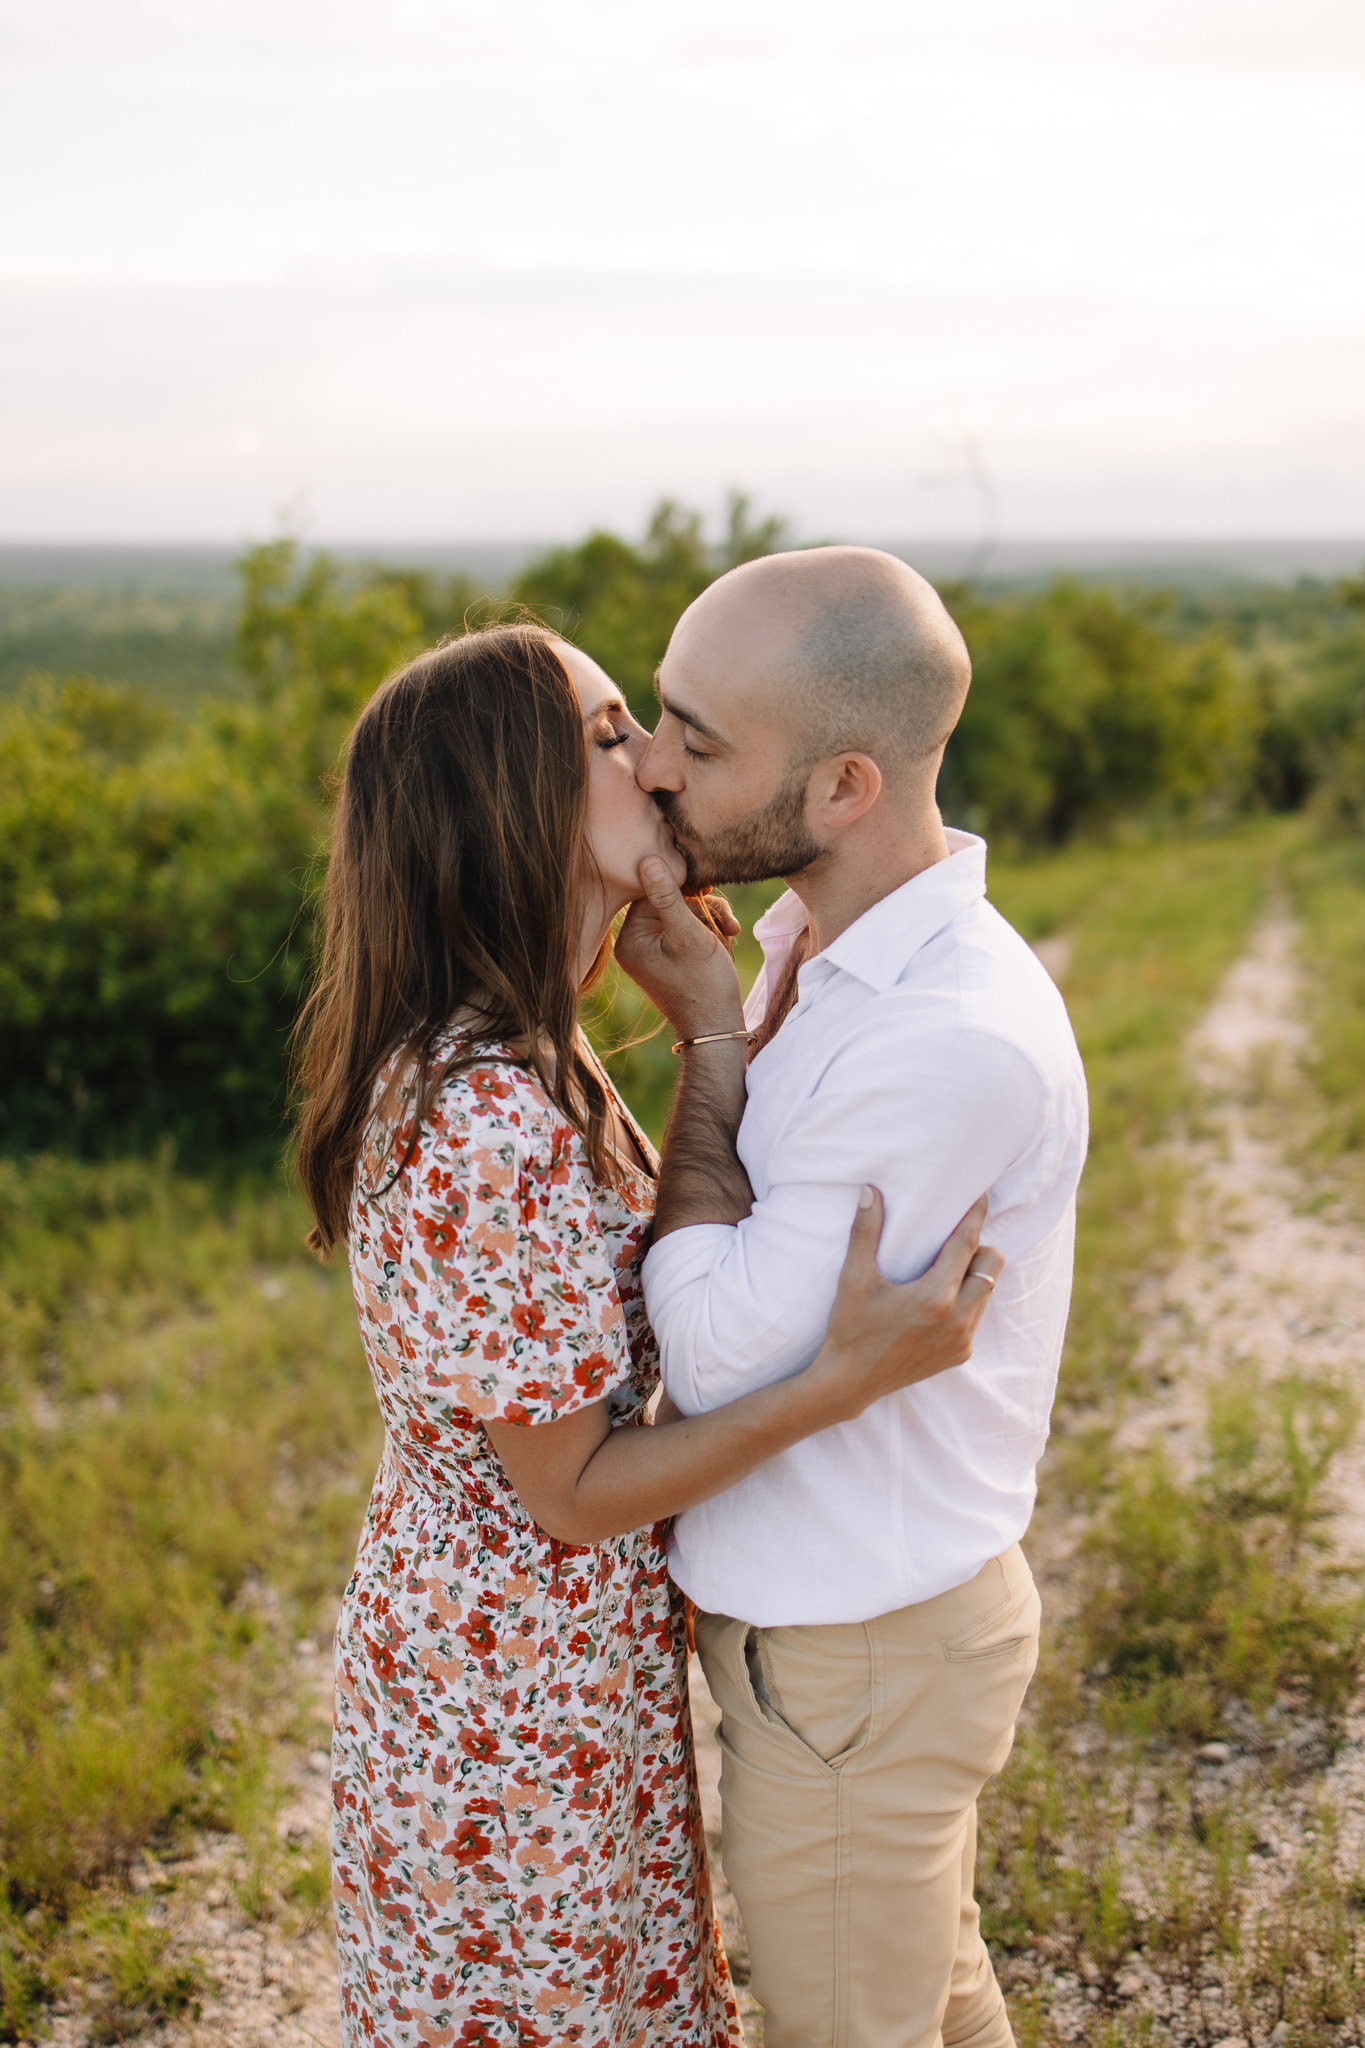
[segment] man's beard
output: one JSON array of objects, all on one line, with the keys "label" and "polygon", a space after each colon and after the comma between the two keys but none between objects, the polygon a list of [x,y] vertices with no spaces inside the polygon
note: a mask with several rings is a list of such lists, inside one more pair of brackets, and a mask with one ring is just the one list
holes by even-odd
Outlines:
[{"label": "man's beard", "polygon": [[687,888],[694,891],[717,885],[738,884],[797,874],[819,860],[826,850],[812,836],[805,822],[804,807],[809,765],[792,771],[768,804],[703,839],[693,834],[680,799],[674,792],[655,791],[655,801],[679,837],[679,848],[687,863]]}]

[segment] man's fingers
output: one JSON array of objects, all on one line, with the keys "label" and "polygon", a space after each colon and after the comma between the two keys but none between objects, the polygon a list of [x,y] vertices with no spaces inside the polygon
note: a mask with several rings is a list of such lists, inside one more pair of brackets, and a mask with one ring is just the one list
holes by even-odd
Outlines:
[{"label": "man's fingers", "polygon": [[667,864],[660,858],[652,856],[640,863],[639,877],[649,903],[665,930],[674,936],[688,933],[697,922]]}]

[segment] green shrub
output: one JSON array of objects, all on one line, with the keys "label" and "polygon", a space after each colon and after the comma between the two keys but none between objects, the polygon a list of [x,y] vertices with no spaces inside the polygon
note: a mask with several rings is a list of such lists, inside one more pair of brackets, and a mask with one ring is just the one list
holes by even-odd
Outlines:
[{"label": "green shrub", "polygon": [[1251,781],[1258,734],[1258,704],[1246,668],[1217,634],[1183,642],[1164,629],[1160,598],[1122,597],[1112,591],[1062,579],[1042,594],[984,600],[969,588],[947,592],[973,656],[973,681],[963,718],[949,745],[941,791],[946,811],[1002,838],[1025,844],[1061,844],[1077,831],[1143,812],[1176,817],[1213,810],[1226,815],[1242,807]]},{"label": "green shrub", "polygon": [[207,1982],[199,1960],[175,1961],[168,1955],[170,1936],[168,1929],[150,1920],[142,1902],[112,1897],[98,1901],[82,1917],[66,1939],[64,1961],[86,1986],[89,2038],[98,2044],[124,2041],[128,2027],[179,2016],[189,2010],[198,2018],[198,1996]]},{"label": "green shrub", "polygon": [[302,1249],[302,1213],[267,1181],[225,1193],[147,1163],[96,1168],[42,1159],[0,1169],[0,1709],[0,1886],[19,1907],[74,1911],[91,1884],[126,1867],[147,1841],[185,1822],[230,1818],[251,1786],[269,1698],[291,1679],[294,1635],[309,1632],[343,1583],[377,1456],[379,1430],[344,1272],[321,1274]]},{"label": "green shrub", "polygon": [[1175,1475],[1158,1444],[1125,1468],[1110,1501],[1085,1538],[1092,1579],[1080,1618],[1081,1654],[1112,1696],[1138,1709],[1137,1723],[1196,1739],[1211,1736],[1232,1701],[1261,1712],[1285,1696],[1316,1712],[1330,1729],[1338,1727],[1365,1670],[1365,1603],[1353,1574],[1327,1570],[1315,1552],[1326,1472],[1354,1433],[1359,1405],[1346,1387],[1291,1378],[1263,1387],[1250,1377],[1211,1390],[1208,1459],[1190,1483]]}]

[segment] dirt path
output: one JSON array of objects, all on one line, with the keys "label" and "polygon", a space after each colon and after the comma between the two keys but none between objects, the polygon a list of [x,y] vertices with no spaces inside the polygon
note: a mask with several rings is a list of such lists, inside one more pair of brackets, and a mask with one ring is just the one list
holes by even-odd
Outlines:
[{"label": "dirt path", "polygon": [[[1365,1233],[1339,1190],[1306,1163],[1304,979],[1293,924],[1284,905],[1272,905],[1188,1045],[1187,1057],[1197,1096],[1188,1131],[1170,1148],[1181,1177],[1180,1254],[1137,1298],[1144,1331],[1137,1364],[1148,1392],[1126,1415],[1114,1441],[1120,1455],[1160,1439],[1176,1469],[1188,1474],[1205,1443],[1210,1389],[1252,1371],[1268,1383],[1293,1375],[1347,1385],[1365,1402]],[[1215,1968],[1208,1943],[1192,1942],[1183,1984],[1172,1955],[1131,1955],[1117,1990],[1130,2018],[1099,2020],[1092,1972],[1042,1972],[1050,2038],[1065,2044],[1146,2038],[1209,2048],[1290,2048],[1291,2042],[1359,2042],[1358,1982],[1341,2010],[1313,1987],[1331,1977],[1333,1943],[1354,1952],[1358,1941],[1334,1915],[1358,1888],[1365,1855],[1365,1702],[1358,1699],[1330,1760],[1315,1725],[1288,1713],[1268,1751],[1265,1730],[1204,1745],[1191,1766],[1185,1793],[1194,1812],[1235,1811],[1253,1849],[1228,1884],[1223,1908],[1243,1930],[1245,1960],[1281,1949],[1289,1974],[1278,2017],[1266,1980]],[[1199,1881],[1151,1834],[1156,1807],[1138,1787],[1128,1823],[1113,1837],[1133,1890],[1148,1899],[1160,1856],[1169,1858],[1163,1884],[1193,1917],[1218,1909],[1194,1897]],[[1365,1559],[1365,1428],[1334,1465],[1326,1551],[1344,1564]],[[1068,1603],[1076,1529],[1051,1524],[1044,1505],[1029,1546],[1045,1556],[1053,1614]]]},{"label": "dirt path", "polygon": [[[1192,1129],[1175,1150],[1183,1181],[1182,1254],[1138,1301],[1146,1328],[1139,1361],[1152,1394],[1127,1415],[1118,1443],[1130,1449],[1160,1433],[1180,1466],[1192,1462],[1205,1425],[1208,1388],[1220,1378],[1253,1364],[1269,1379],[1291,1373],[1348,1379],[1365,1395],[1365,1236],[1336,1191],[1295,1161],[1295,1074],[1304,1046],[1302,974],[1289,915],[1277,907],[1263,921],[1189,1045],[1199,1099]],[[135,1880],[172,1933],[175,1954],[198,1956],[212,1985],[197,2019],[167,2022],[135,2038],[169,2048],[338,2048],[335,1965],[327,1916],[280,1906],[253,1919],[244,1908],[250,1861],[245,1843],[214,1836],[175,1867],[149,1867]],[[1325,1794],[1342,1816],[1342,1853],[1365,1859],[1365,1715],[1357,1714],[1329,1770],[1260,1811],[1260,1831],[1283,1870],[1303,1851],[1312,1799]],[[762,2016],[749,1995],[743,1929],[720,1862],[718,1717],[695,1661],[691,1673],[703,1810],[715,1873],[717,1903],[751,2048],[762,2048]],[[323,1842],[327,1820],[325,1737],[319,1727],[317,1749],[281,1751],[280,1769],[289,1791],[275,1824],[282,1854],[291,1842],[303,1861]],[[1365,1434],[1363,1429],[1337,1470],[1332,1545],[1342,1558],[1365,1557]],[[1088,2039],[1082,1984],[1050,2007],[1058,2039]],[[76,2011],[54,2015],[57,2048],[85,2048],[90,2026]],[[1063,1539],[1044,1567],[1064,1601],[1069,1542]],[[1064,981],[1068,947],[1049,940],[1048,969]],[[1044,1520],[1035,1533],[1040,1554],[1055,1549]],[[320,1679],[303,1681],[322,1707]]]},{"label": "dirt path", "polygon": [[[1189,1059],[1200,1097],[1194,1130],[1177,1149],[1184,1180],[1183,1255],[1139,1300],[1147,1329],[1138,1357],[1139,1370],[1160,1392],[1128,1417],[1117,1441],[1123,1450],[1161,1433],[1178,1464],[1187,1464],[1205,1425],[1209,1386],[1251,1366],[1271,1380],[1292,1374],[1347,1380],[1365,1395],[1365,1238],[1332,1185],[1314,1180],[1292,1157],[1297,1066],[1305,1046],[1302,975],[1292,922],[1279,906],[1261,923],[1190,1043]],[[1334,1547],[1342,1557],[1365,1556],[1365,1431],[1337,1463]]]}]

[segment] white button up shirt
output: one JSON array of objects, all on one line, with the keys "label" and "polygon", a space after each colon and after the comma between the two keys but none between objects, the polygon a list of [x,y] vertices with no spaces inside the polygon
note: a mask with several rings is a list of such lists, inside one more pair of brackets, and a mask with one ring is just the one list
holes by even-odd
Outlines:
[{"label": "white button up shirt", "polygon": [[[1008,1260],[966,1364],[876,1403],[860,1417],[805,1440],[674,1522],[671,1573],[700,1607],[764,1626],[861,1621],[957,1587],[1024,1534],[1034,1504],[1036,1466],[1046,1440],[1070,1295],[1076,1190],[1088,1140],[1084,1071],[1061,996],[1028,946],[985,900],[985,844],[950,831],[950,856],[891,892],[799,970],[798,999],[778,1033],[750,1064],[738,1150],[754,1191],[753,1213],[738,1225],[696,1225],[668,1234],[649,1250],[642,1277],[668,1392],[684,1414],[702,1413],[805,1367],[822,1343],[861,1183],[874,1183],[886,1199],[880,1268],[898,1282],[921,1275],[970,1204],[989,1190],[987,1238]],[[807,917],[789,891],[755,927],[766,960],[745,1012],[753,1029]]]}]

